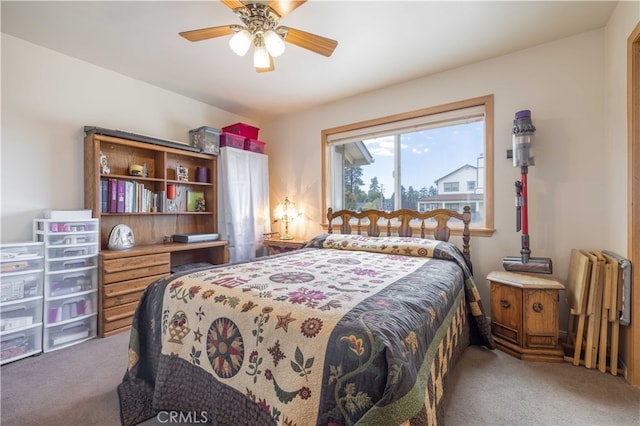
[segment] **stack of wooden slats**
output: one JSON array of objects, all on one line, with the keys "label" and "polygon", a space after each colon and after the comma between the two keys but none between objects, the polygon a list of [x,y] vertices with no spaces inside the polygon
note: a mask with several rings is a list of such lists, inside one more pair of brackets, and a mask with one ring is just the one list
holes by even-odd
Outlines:
[{"label": "stack of wooden slats", "polygon": [[608,371],[613,375],[618,375],[618,358],[620,315],[623,308],[622,293],[623,279],[618,260],[604,252],[572,249],[566,288],[567,302],[570,309],[567,331],[567,341],[565,345],[570,355],[566,357],[576,365],[583,365],[587,368],[597,368],[602,372]]}]

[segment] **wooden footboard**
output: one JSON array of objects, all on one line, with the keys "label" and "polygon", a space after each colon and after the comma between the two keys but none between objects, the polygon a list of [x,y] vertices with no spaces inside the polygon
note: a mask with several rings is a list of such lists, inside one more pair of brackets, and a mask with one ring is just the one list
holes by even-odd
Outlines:
[{"label": "wooden footboard", "polygon": [[[339,210],[334,212],[330,207],[327,212],[328,232],[333,234],[333,222],[336,218],[340,218],[339,230],[340,234],[352,234],[354,226],[358,235],[362,235],[363,229],[367,235],[377,237],[381,235],[380,219],[386,219],[386,224],[381,225],[386,229],[385,236],[397,235],[401,237],[411,237],[417,227],[410,225],[412,221],[419,221],[420,238],[427,238],[427,235],[433,235],[435,239],[442,241],[449,241],[451,228],[447,225],[450,219],[459,219],[463,222],[462,233],[463,246],[461,251],[470,262],[470,232],[471,212],[469,206],[465,206],[462,213],[446,209],[439,209],[423,212],[407,209],[402,209],[389,212],[378,210],[367,210],[359,212],[348,210]],[[432,218],[436,221],[436,226],[427,226],[427,220]],[[352,219],[357,219],[355,225],[352,223]]]}]

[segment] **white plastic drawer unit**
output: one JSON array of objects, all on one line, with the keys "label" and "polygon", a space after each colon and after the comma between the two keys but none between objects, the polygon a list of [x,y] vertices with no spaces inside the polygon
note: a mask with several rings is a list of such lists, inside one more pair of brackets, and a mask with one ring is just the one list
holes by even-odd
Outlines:
[{"label": "white plastic drawer unit", "polygon": [[31,300],[20,300],[3,304],[0,308],[0,332],[14,331],[19,329],[23,329],[42,322],[42,297]]},{"label": "white plastic drawer unit", "polygon": [[42,258],[44,254],[43,249],[43,244],[36,242],[24,242],[20,243],[0,244],[0,260],[2,263],[15,260],[21,260],[37,258]]},{"label": "white plastic drawer unit", "polygon": [[66,222],[62,221],[42,220],[36,219],[34,222],[34,240],[44,242],[46,246],[46,254],[47,260],[58,259],[71,259],[80,257],[93,256],[97,255],[99,243],[98,220],[93,220]]},{"label": "white plastic drawer unit", "polygon": [[90,339],[97,335],[97,323],[94,316],[76,321],[62,323],[59,325],[49,325],[44,327],[44,351],[46,352],[55,350]]},{"label": "white plastic drawer unit", "polygon": [[0,275],[0,303],[10,302],[21,299],[36,297],[42,294],[42,288],[43,272],[37,272],[25,271],[20,273],[4,274]]},{"label": "white plastic drawer unit", "polygon": [[45,233],[68,233],[70,234],[86,232],[98,232],[98,220],[62,221],[45,219],[47,220],[37,220],[37,227],[36,231],[42,231]]},{"label": "white plastic drawer unit", "polygon": [[92,290],[97,290],[97,268],[93,267],[89,267],[81,270],[70,271],[64,270],[49,273],[46,278],[45,289],[45,296],[48,298],[54,298],[64,296],[70,296]]},{"label": "white plastic drawer unit", "polygon": [[89,316],[95,316],[97,307],[97,292],[90,293],[76,296],[57,299],[50,299],[45,302],[45,307],[44,311],[47,316],[47,321],[48,325],[68,322]]},{"label": "white plastic drawer unit", "polygon": [[40,242],[27,242],[4,243],[0,244],[0,364],[16,360],[42,352],[43,310],[44,243]]},{"label": "white plastic drawer unit", "polygon": [[42,327],[39,323],[38,325],[33,325],[25,329],[13,332],[0,333],[0,364],[2,364],[42,352]]},{"label": "white plastic drawer unit", "polygon": [[44,253],[42,243],[35,242],[33,243],[26,242],[17,244],[0,244],[0,276],[3,278],[8,274],[38,271],[43,269],[43,257]]},{"label": "white plastic drawer unit", "polygon": [[83,270],[91,268],[95,268],[97,265],[97,255],[86,255],[84,256],[79,256],[67,258],[48,260],[47,265],[47,272],[66,271],[72,271]]},{"label": "white plastic drawer unit", "polygon": [[43,241],[47,241],[47,246],[54,247],[58,247],[82,245],[84,244],[91,243],[95,244],[97,242],[98,236],[97,232],[93,231],[83,232],[79,231],[68,233],[60,232],[47,234],[45,238],[43,235]]},{"label": "white plastic drawer unit", "polygon": [[90,256],[96,256],[98,251],[95,243],[84,243],[82,244],[78,244],[71,246],[56,246],[47,248],[47,257],[49,260],[58,259],[66,259]]},{"label": "white plastic drawer unit", "polygon": [[43,352],[55,350],[72,345],[96,336],[98,296],[98,259],[100,242],[99,237],[99,220],[88,218],[81,220],[75,219],[34,219],[33,230],[33,239],[44,243],[45,265],[44,269],[43,336]]}]

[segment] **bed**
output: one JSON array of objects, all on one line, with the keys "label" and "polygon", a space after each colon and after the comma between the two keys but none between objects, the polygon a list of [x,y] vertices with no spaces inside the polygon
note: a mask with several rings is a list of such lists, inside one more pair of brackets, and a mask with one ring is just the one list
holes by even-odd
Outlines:
[{"label": "bed", "polygon": [[[135,425],[155,416],[160,422],[175,421],[219,425],[395,425],[439,424],[443,421],[443,397],[447,375],[468,344],[481,344],[492,350],[495,346],[471,271],[469,235],[470,212],[467,207],[462,214],[444,209],[424,213],[403,209],[392,212],[328,210],[328,232],[317,236],[301,250],[260,258],[250,262],[212,267],[175,274],[152,283],[146,290],[135,313],[129,342],[129,364],[118,390],[122,425]],[[449,220],[457,221],[462,232],[462,250],[448,241],[451,231]]]}]

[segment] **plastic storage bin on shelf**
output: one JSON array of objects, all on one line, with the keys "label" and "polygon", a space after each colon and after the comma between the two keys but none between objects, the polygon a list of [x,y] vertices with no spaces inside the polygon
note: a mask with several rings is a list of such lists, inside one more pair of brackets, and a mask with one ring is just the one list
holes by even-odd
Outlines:
[{"label": "plastic storage bin on shelf", "polygon": [[245,138],[254,139],[258,139],[259,128],[254,127],[244,123],[235,123],[237,124],[230,125],[222,128],[223,132],[235,134],[242,136]]},{"label": "plastic storage bin on shelf", "polygon": [[203,152],[216,155],[219,153],[220,139],[221,129],[203,126],[199,128],[190,130],[189,133],[191,145],[202,150]]},{"label": "plastic storage bin on shelf", "polygon": [[231,147],[239,149],[244,149],[245,140],[246,138],[242,136],[236,134],[223,132],[220,136],[220,147]]},{"label": "plastic storage bin on shelf", "polygon": [[42,323],[32,325],[32,326],[8,333],[0,333],[0,359],[2,364],[37,354],[42,352]]},{"label": "plastic storage bin on shelf", "polygon": [[34,239],[43,242],[45,246],[44,301],[44,312],[43,351],[47,352],[81,342],[97,335],[98,277],[97,271],[99,247],[99,224],[97,219],[67,221],[61,220],[34,219]]},{"label": "plastic storage bin on shelf", "polygon": [[97,335],[97,323],[94,316],[82,319],[77,321],[60,323],[45,327],[43,340],[44,346],[48,351],[52,351],[76,344],[94,337]]},{"label": "plastic storage bin on shelf", "polygon": [[45,311],[47,316],[46,320],[48,324],[54,324],[73,321],[84,317],[88,315],[94,315],[97,304],[97,294],[95,291],[87,294],[77,294],[71,297],[52,299],[45,302]]},{"label": "plastic storage bin on shelf", "polygon": [[244,145],[244,150],[263,154],[264,152],[264,148],[266,144],[265,142],[254,139],[246,139]]},{"label": "plastic storage bin on shelf", "polygon": [[14,303],[3,306],[0,312],[0,332],[7,332],[31,326],[35,324],[42,323],[42,306],[41,297],[33,300],[20,300],[20,303]]},{"label": "plastic storage bin on shelf", "polygon": [[43,304],[44,244],[40,242],[21,242],[0,245],[0,364],[16,360],[42,352],[42,342],[43,324],[42,320]]},{"label": "plastic storage bin on shelf", "polygon": [[3,273],[0,279],[0,303],[4,303],[27,298],[42,296],[43,280],[43,266],[41,265],[38,271],[33,272],[29,270],[22,271],[18,273],[10,274]]},{"label": "plastic storage bin on shelf", "polygon": [[46,297],[52,298],[69,295],[73,295],[97,289],[97,268],[88,265],[86,268],[72,271],[65,270],[59,271],[52,271],[49,276]]}]

